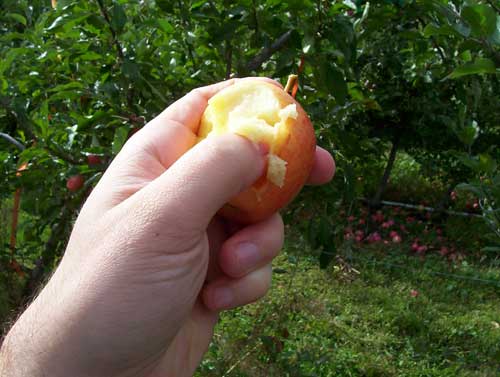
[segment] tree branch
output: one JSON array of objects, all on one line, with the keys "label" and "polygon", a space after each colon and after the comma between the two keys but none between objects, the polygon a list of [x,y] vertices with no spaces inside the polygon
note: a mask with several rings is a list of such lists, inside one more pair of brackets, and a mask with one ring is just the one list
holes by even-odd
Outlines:
[{"label": "tree branch", "polygon": [[494,60],[496,65],[500,65],[500,52],[494,49],[490,42],[485,38],[484,37],[480,39],[480,43],[482,43],[482,45],[486,47],[489,52]]},{"label": "tree branch", "polygon": [[115,45],[119,59],[122,61],[124,60],[124,55],[122,47],[117,37],[117,34],[113,27],[111,23],[111,20],[109,15],[102,0],[97,0],[98,5],[100,9],[100,11],[106,22],[112,36],[113,44]]},{"label": "tree branch", "polygon": [[226,80],[230,78],[231,77],[232,69],[232,55],[233,51],[231,42],[228,38],[225,43],[225,51],[226,71],[225,78]]},{"label": "tree branch", "polygon": [[[468,217],[482,217],[482,215],[477,213],[468,212],[464,212],[449,210],[444,210],[440,208],[436,208],[427,206],[418,205],[405,203],[392,201],[381,200],[379,205],[384,206],[389,206],[398,207],[417,210],[420,211],[432,212],[436,213],[439,212],[443,212],[450,215]],[[367,198],[357,198],[362,202],[369,205],[373,201]]]},{"label": "tree branch", "polygon": [[64,161],[74,165],[79,165],[83,164],[83,160],[77,159],[73,157],[69,154],[64,151],[57,148],[54,148],[47,144],[44,147],[48,152]]},{"label": "tree branch", "polygon": [[255,0],[252,0],[253,6],[253,15],[255,26],[255,27],[254,31],[256,36],[258,36],[260,27],[259,26],[259,22],[257,14],[257,5]]},{"label": "tree branch", "polygon": [[[16,120],[17,126],[23,130],[28,136],[34,140],[36,140],[36,137],[33,132],[29,128],[25,126],[26,122],[32,123],[30,122],[32,121],[23,114],[19,115],[11,108],[9,103],[2,103],[3,106],[13,115]],[[83,163],[82,161],[74,158],[70,155],[62,151],[52,147],[50,145],[46,144],[43,148],[53,155],[65,161],[75,165],[79,165]],[[24,150],[26,147],[11,136],[5,133],[0,132],[0,137],[8,141],[13,144],[21,150]],[[24,118],[21,121],[20,117]]]},{"label": "tree branch", "polygon": [[283,34],[274,42],[268,47],[266,47],[257,55],[252,59],[250,61],[246,66],[246,71],[252,71],[256,70],[276,52],[282,48],[283,48],[290,38],[293,30],[289,30]]},{"label": "tree branch", "polygon": [[0,137],[6,140],[17,147],[17,148],[21,150],[21,151],[25,149],[25,146],[14,138],[6,133],[0,132]]},{"label": "tree branch", "polygon": [[[445,55],[443,50],[439,45],[434,37],[435,36],[430,36],[430,39],[434,47],[438,52],[443,62],[443,63],[447,63],[448,61],[447,57]],[[423,19],[419,17],[418,16],[418,20],[424,28],[426,24]]]},{"label": "tree branch", "polygon": [[[178,0],[179,9],[181,10],[181,21],[183,25],[185,31],[191,30],[191,26],[189,20],[184,17],[185,12],[182,11],[184,7],[184,2],[180,0]],[[193,68],[196,69],[197,65],[195,59],[193,51],[193,47],[191,43],[189,42],[187,38],[185,38],[184,41],[187,47],[189,57],[193,65]]]},{"label": "tree branch", "polygon": [[499,14],[500,14],[500,6],[496,5],[493,1],[489,0],[486,0],[487,3]]}]

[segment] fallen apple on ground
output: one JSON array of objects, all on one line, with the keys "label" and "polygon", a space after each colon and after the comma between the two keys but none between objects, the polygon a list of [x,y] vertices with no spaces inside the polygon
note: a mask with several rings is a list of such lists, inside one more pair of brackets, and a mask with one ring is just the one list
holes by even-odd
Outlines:
[{"label": "fallen apple on ground", "polygon": [[254,223],[265,219],[288,204],[299,192],[306,182],[314,164],[316,141],[313,126],[306,113],[297,101],[286,91],[268,82],[257,80],[244,80],[224,89],[209,100],[208,106],[204,112],[198,134],[198,140],[227,133],[233,133],[243,136],[256,143],[264,143],[268,148],[267,165],[265,173],[248,189],[229,201],[219,212],[224,217],[242,223]]}]

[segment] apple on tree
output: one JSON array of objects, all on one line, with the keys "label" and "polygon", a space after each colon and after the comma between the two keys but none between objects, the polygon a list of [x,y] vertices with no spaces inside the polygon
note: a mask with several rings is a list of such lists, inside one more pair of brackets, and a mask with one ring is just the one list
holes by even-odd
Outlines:
[{"label": "apple on tree", "polygon": [[71,192],[75,192],[79,190],[83,187],[85,181],[84,177],[80,174],[79,174],[71,176],[67,180],[66,185],[67,189]]},{"label": "apple on tree", "polygon": [[91,155],[87,155],[87,162],[89,166],[101,165],[101,157],[97,155],[89,154]]}]

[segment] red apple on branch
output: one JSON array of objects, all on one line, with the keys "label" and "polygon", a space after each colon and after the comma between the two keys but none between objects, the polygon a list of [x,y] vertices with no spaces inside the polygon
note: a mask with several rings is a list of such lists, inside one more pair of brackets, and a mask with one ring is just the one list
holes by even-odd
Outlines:
[{"label": "red apple on branch", "polygon": [[87,156],[87,161],[89,166],[92,166],[99,165],[102,163],[101,158],[100,156],[91,154]]},{"label": "red apple on branch", "polygon": [[79,174],[78,174],[68,178],[66,185],[67,189],[71,192],[75,192],[82,188],[84,184],[85,180],[83,176]]}]

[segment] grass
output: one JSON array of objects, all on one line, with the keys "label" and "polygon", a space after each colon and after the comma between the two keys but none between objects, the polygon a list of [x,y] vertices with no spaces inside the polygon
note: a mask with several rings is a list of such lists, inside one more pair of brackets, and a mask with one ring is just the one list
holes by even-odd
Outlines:
[{"label": "grass", "polygon": [[[406,255],[399,250],[383,251],[358,250],[348,264],[345,258],[338,258],[327,270],[320,270],[316,258],[303,256],[304,252],[288,246],[285,252],[276,260],[273,286],[267,297],[258,303],[223,314],[207,355],[196,376],[409,376],[500,376],[500,269],[463,262],[453,266],[441,258],[431,256],[424,261]],[[416,298],[411,295],[412,290],[419,293]]]}]

